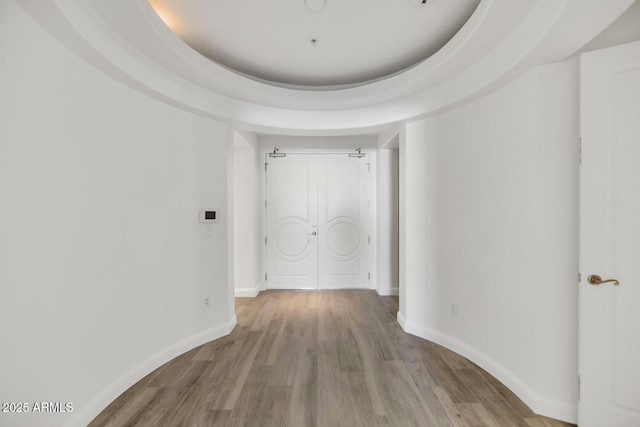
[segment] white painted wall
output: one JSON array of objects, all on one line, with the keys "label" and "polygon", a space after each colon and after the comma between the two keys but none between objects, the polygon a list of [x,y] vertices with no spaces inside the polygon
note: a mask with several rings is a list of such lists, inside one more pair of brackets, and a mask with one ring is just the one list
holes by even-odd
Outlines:
[{"label": "white painted wall", "polygon": [[[537,412],[574,422],[577,397],[577,198],[577,69],[573,61],[536,68],[507,86],[476,101],[444,114],[407,125],[400,142],[401,172],[400,222],[401,226],[401,304],[399,316],[407,331],[443,344],[468,357],[498,377]],[[451,302],[458,304],[458,316],[450,315]]]},{"label": "white painted wall", "polygon": [[[534,272],[536,235],[544,225],[536,222],[538,205],[532,194],[534,182],[537,177],[537,163],[533,158],[536,142],[536,88],[535,75],[531,72],[514,83],[489,96],[436,119],[440,174],[440,194],[438,200],[440,243],[439,247],[441,274],[439,330],[496,361],[515,377],[508,380],[519,388],[536,383],[535,357],[536,345],[534,341],[536,304],[532,303],[539,278]],[[449,302],[458,303],[459,313],[457,317],[449,315]]]},{"label": "white painted wall", "polygon": [[400,291],[398,321],[406,331],[433,340],[431,331],[438,331],[442,308],[440,299],[438,229],[438,175],[437,138],[431,121],[422,121],[407,124],[400,133],[399,148],[399,283]]},{"label": "white painted wall", "polygon": [[[84,425],[124,389],[163,362],[199,344],[227,333],[233,325],[232,292],[227,280],[227,167],[224,153],[231,136],[226,125],[162,104],[112,80],[77,58],[31,21],[13,2],[2,2],[0,17],[0,191],[0,394],[2,402],[72,402],[73,413],[0,415],[0,426]],[[206,227],[197,220],[200,207],[216,207],[222,215],[208,239]],[[202,296],[211,296],[210,306],[205,308]]]},{"label": "white painted wall", "polygon": [[260,156],[258,148],[258,136],[249,132],[234,131],[234,158],[235,236],[235,296],[255,297],[261,289],[261,217]]},{"label": "white painted wall", "polygon": [[536,361],[538,365],[537,392],[542,402],[540,407],[548,407],[550,413],[574,413],[578,395],[577,384],[578,290],[576,274],[578,267],[578,228],[579,152],[578,63],[577,58],[557,64],[536,69],[538,111],[537,141],[534,153],[537,171],[534,186],[534,196],[537,202],[536,212],[539,225],[535,251],[537,263],[534,268],[542,273],[535,284],[537,309],[536,314]]},{"label": "white painted wall", "polygon": [[378,213],[377,233],[378,237],[378,252],[377,256],[378,278],[376,289],[380,295],[398,295],[399,283],[398,261],[399,245],[398,201],[399,193],[399,158],[398,154],[399,136],[396,132],[389,141],[383,135],[379,139],[379,145],[383,144],[378,151],[377,197]]}]

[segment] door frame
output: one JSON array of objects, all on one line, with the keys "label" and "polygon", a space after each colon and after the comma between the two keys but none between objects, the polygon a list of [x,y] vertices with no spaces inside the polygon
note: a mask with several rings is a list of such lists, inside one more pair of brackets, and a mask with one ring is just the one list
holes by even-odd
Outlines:
[{"label": "door frame", "polygon": [[[261,232],[261,264],[260,287],[261,291],[267,290],[267,284],[265,280],[265,276],[268,270],[267,259],[267,248],[265,243],[265,239],[267,231],[267,212],[266,205],[267,187],[266,174],[269,155],[274,153],[274,149],[280,154],[309,155],[347,155],[351,153],[355,153],[355,149],[302,149],[290,148],[276,149],[272,146],[262,146],[259,151],[261,172],[260,174],[261,186],[260,204]],[[370,172],[369,198],[370,202],[369,219],[369,232],[371,236],[371,242],[369,246],[368,261],[369,265],[370,277],[368,290],[373,290],[377,289],[378,274],[377,256],[378,252],[377,239],[378,220],[377,215],[377,152],[375,148],[362,148],[361,153],[367,155],[369,160]]]}]

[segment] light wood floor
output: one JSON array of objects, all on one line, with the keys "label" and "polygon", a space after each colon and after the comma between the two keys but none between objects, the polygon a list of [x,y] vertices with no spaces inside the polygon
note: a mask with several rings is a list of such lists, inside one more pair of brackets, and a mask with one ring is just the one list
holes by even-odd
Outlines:
[{"label": "light wood floor", "polygon": [[564,423],[535,415],[512,393],[487,373],[469,361],[440,346],[404,333],[396,322],[398,297],[381,297],[372,291],[268,291],[255,298],[237,298],[236,305],[238,324],[230,335],[187,352],[154,371],[120,396],[93,421],[89,426],[330,426],[421,426],[474,426],[539,427],[570,426]]}]

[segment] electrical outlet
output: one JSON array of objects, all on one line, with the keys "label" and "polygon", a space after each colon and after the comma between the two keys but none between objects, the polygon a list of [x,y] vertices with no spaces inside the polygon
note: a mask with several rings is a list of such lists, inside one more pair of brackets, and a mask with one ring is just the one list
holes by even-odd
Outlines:
[{"label": "electrical outlet", "polygon": [[203,299],[203,302],[205,307],[209,306],[210,302],[210,298],[207,296],[206,295]]},{"label": "electrical outlet", "polygon": [[450,314],[453,316],[458,316],[458,310],[459,312],[458,303],[454,302],[451,302],[450,305]]}]

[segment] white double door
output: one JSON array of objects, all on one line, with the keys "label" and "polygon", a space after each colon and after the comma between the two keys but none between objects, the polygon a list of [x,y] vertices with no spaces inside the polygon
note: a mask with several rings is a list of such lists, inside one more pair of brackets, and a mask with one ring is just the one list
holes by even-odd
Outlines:
[{"label": "white double door", "polygon": [[369,211],[370,177],[368,157],[350,157],[346,154],[288,154],[284,157],[266,157],[266,238],[266,268],[265,281],[267,289],[326,289],[369,288],[369,249],[370,245],[369,224]]}]

